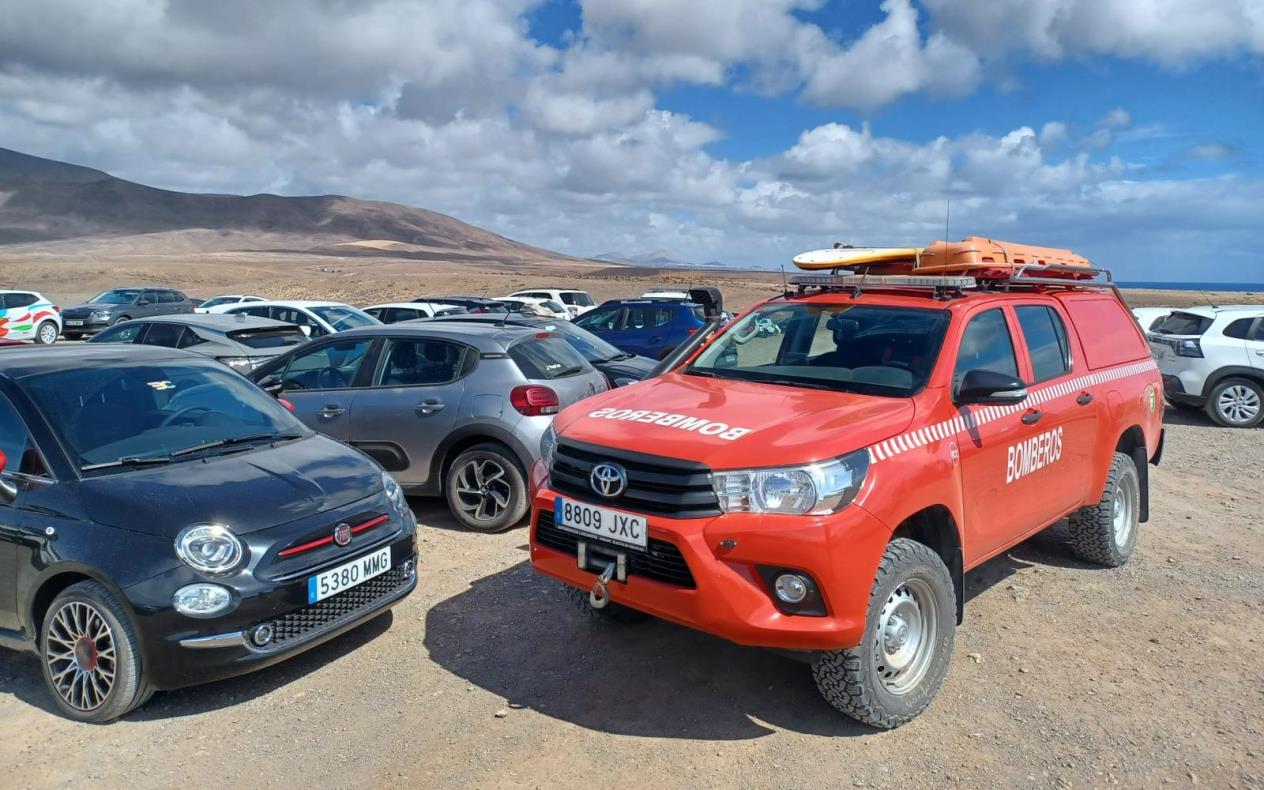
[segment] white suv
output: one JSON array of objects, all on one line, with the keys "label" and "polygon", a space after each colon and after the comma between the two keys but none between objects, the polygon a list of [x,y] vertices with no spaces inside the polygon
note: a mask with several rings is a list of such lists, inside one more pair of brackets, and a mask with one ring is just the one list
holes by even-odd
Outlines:
[{"label": "white suv", "polygon": [[509,295],[516,298],[527,297],[558,302],[565,306],[572,318],[592,310],[595,306],[593,299],[586,291],[570,289],[553,289],[540,288],[534,289],[519,290]]},{"label": "white suv", "polygon": [[1264,305],[1224,307],[1195,307],[1176,310],[1147,333],[1151,348],[1162,374],[1166,399],[1178,406],[1203,408],[1214,421],[1228,427],[1252,427],[1264,421]]}]

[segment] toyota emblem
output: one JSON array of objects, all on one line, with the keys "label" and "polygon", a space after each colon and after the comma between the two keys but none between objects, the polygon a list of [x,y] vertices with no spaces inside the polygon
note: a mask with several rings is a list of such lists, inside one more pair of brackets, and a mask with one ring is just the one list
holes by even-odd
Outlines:
[{"label": "toyota emblem", "polygon": [[590,487],[601,496],[609,498],[621,495],[627,489],[627,478],[626,471],[619,465],[608,462],[603,462],[594,466],[590,473]]},{"label": "toyota emblem", "polygon": [[352,536],[352,530],[349,524],[344,523],[340,523],[333,529],[333,542],[339,546],[346,546],[351,542]]}]

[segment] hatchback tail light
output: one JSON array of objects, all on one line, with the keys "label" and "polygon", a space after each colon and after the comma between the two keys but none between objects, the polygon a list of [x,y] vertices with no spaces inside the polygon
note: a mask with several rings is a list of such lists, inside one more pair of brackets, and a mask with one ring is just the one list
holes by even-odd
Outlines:
[{"label": "hatchback tail light", "polygon": [[52,307],[53,311],[59,314],[63,311],[62,310],[61,307],[57,305],[53,305]]},{"label": "hatchback tail light", "polygon": [[517,411],[525,416],[533,416],[550,415],[558,413],[560,405],[559,398],[555,391],[548,387],[537,385],[516,386],[510,393],[510,400],[512,405]]}]

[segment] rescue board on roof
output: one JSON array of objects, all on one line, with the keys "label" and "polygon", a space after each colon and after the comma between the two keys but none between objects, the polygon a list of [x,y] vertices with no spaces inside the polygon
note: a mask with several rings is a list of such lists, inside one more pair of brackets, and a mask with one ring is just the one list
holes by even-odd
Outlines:
[{"label": "rescue board on roof", "polygon": [[912,274],[933,275],[966,274],[982,279],[1006,279],[1025,266],[1053,266],[1086,269],[1082,275],[1074,271],[1048,271],[1045,276],[1072,278],[1092,278],[1091,263],[1085,258],[1067,249],[1052,248],[1008,242],[972,236],[957,242],[936,241],[924,248],[872,248],[844,247],[810,252],[795,256],[794,263],[798,268],[809,271],[846,268],[860,273],[890,275]]}]

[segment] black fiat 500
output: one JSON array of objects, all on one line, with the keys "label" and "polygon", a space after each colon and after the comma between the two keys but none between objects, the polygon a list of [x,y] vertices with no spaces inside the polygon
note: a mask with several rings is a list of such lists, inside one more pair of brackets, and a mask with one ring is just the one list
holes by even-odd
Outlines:
[{"label": "black fiat 500", "polygon": [[144,703],[154,690],[192,685],[268,666],[351,629],[405,597],[416,586],[415,519],[394,479],[361,452],[310,431],[273,398],[222,365],[186,352],[152,347],[88,346],[0,350],[0,645],[37,651],[50,694],[67,716],[80,721],[107,722]]}]

